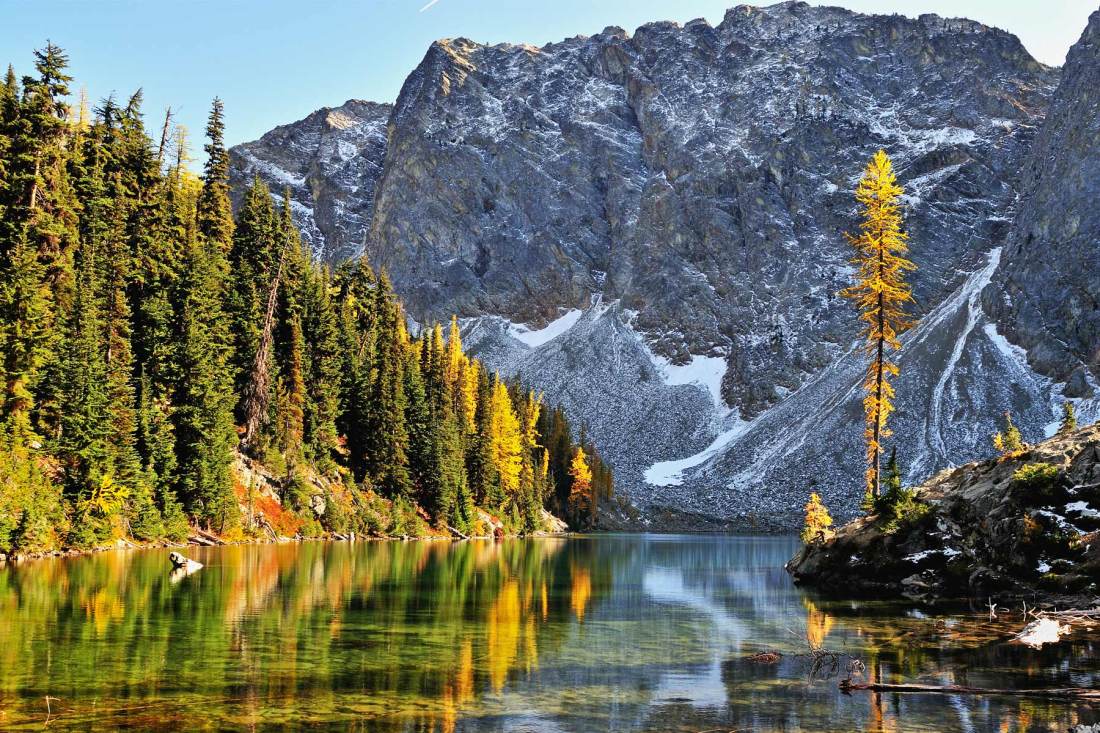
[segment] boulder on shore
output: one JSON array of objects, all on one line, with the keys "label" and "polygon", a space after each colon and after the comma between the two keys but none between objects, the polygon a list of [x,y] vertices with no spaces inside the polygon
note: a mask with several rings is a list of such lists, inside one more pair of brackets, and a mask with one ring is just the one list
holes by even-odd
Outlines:
[{"label": "boulder on shore", "polygon": [[786,566],[797,584],[838,591],[941,597],[1028,595],[1085,595],[1100,592],[1100,428],[1098,424],[1053,437],[1018,454],[942,471],[915,489],[915,510],[891,522],[878,515],[859,518],[840,528],[831,539],[806,544]]}]

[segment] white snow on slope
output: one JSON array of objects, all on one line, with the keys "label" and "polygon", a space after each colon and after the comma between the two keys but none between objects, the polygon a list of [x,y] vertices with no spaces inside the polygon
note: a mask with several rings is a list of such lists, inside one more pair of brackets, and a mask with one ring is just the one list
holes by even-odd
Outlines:
[{"label": "white snow on slope", "polygon": [[751,421],[739,421],[734,426],[718,435],[709,446],[699,453],[682,459],[659,462],[650,466],[643,474],[644,480],[651,485],[664,487],[682,485],[684,480],[683,473],[687,470],[703,463],[720,453],[751,425]]},{"label": "white snow on slope", "polygon": [[726,370],[726,360],[722,357],[691,355],[691,361],[683,365],[675,365],[662,357],[652,355],[654,364],[666,384],[671,386],[692,384],[701,386],[709,392],[717,408],[728,413],[721,395],[721,382]]},{"label": "white snow on slope", "polygon": [[551,341],[566,332],[576,324],[584,313],[580,310],[572,309],[550,323],[542,329],[532,330],[522,324],[509,324],[508,331],[510,336],[532,348],[536,348]]},{"label": "white snow on slope", "polygon": [[634,336],[642,347],[664,383],[670,386],[695,385],[704,389],[709,393],[717,412],[716,417],[720,419],[728,416],[731,412],[721,395],[721,383],[727,368],[726,359],[721,356],[707,356],[691,354],[689,363],[681,365],[674,364],[667,358],[656,353],[652,350],[642,334],[635,331]]},{"label": "white snow on slope", "polygon": [[1066,504],[1065,509],[1068,512],[1074,512],[1079,513],[1084,517],[1100,519],[1100,511],[1094,509],[1089,506],[1088,502],[1084,501],[1078,501],[1076,502]]}]

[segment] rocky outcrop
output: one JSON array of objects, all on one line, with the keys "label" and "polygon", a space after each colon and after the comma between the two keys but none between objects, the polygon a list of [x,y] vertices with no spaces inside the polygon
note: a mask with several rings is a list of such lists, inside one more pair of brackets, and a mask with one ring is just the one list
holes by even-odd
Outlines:
[{"label": "rocky outcrop", "polygon": [[[615,468],[618,489],[650,516],[710,517],[727,528],[790,529],[811,486],[844,516],[852,516],[861,494],[858,327],[850,306],[835,295],[853,274],[842,232],[855,218],[851,192],[867,157],[881,146],[892,155],[904,186],[920,326],[906,337],[894,427],[908,480],[919,480],[942,468],[989,455],[988,435],[1004,409],[1012,409],[1029,440],[1041,439],[1064,395],[1085,397],[1072,359],[1046,370],[1043,346],[1023,335],[1014,311],[993,310],[993,303],[1023,297],[1002,271],[1047,272],[1025,289],[1042,292],[1041,278],[1073,275],[1060,308],[1088,308],[1090,263],[1074,255],[1074,273],[1032,267],[1016,239],[1005,243],[1015,215],[1020,169],[1043,120],[1060,73],[1035,62],[1013,35],[964,19],[870,15],[790,1],[765,8],[737,6],[715,27],[704,21],[647,24],[630,34],[618,28],[543,46],[483,45],[462,38],[437,41],[408,78],[385,124],[385,138],[346,159],[320,141],[341,138],[314,115],[235,151],[238,181],[254,171],[272,182],[303,179],[294,208],[318,255],[334,261],[359,250],[388,271],[417,322],[463,315],[465,342],[492,368],[537,385],[576,416]],[[1052,342],[1092,317],[1044,322]],[[1100,399],[1079,405],[1085,418],[1100,412]],[[343,209],[324,196],[328,184],[340,192]],[[1088,89],[1066,78],[1076,96],[1090,100]],[[1043,210],[1058,209],[1054,192]]]},{"label": "rocky outcrop", "polygon": [[1006,262],[984,294],[985,303],[1011,340],[1027,349],[1029,362],[1039,371],[1065,383],[1067,396],[1092,397],[1100,386],[1100,185],[1100,9],[1091,16],[1088,26],[1068,55],[1060,83],[1045,122],[1024,165],[1020,207],[1005,249]]},{"label": "rocky outcrop", "polygon": [[279,196],[286,188],[290,191],[294,218],[301,231],[303,240],[317,257],[337,261],[356,256],[362,251],[373,215],[375,186],[381,172],[386,150],[386,127],[393,105],[351,100],[338,107],[322,109],[295,123],[278,127],[256,141],[231,148],[231,182],[235,200],[239,201],[245,187],[258,175]]},{"label": "rocky outcrop", "polygon": [[856,520],[841,528],[831,540],[808,543],[786,567],[796,582],[821,588],[937,596],[1040,593],[1077,594],[1100,592],[1100,424],[1055,437],[1013,457],[970,464],[943,472],[916,488],[917,509],[891,525],[878,514]]}]

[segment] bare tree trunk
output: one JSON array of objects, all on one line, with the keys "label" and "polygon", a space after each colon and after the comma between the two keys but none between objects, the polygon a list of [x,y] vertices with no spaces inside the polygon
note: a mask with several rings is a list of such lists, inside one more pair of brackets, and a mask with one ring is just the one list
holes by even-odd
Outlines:
[{"label": "bare tree trunk", "polygon": [[158,165],[158,169],[162,169],[168,138],[172,114],[171,106],[167,107],[161,134],[157,157]]},{"label": "bare tree trunk", "polygon": [[1011,689],[979,688],[951,685],[943,685],[869,683],[863,684],[842,680],[839,688],[844,692],[860,691],[906,693],[924,693],[956,695],[960,694],[981,695],[995,695],[1081,699],[1086,700],[1100,700],[1100,690],[1088,688]]},{"label": "bare tree trunk", "polygon": [[260,341],[247,387],[245,405],[245,432],[241,446],[247,451],[253,449],[268,408],[269,393],[268,364],[272,347],[274,322],[278,291],[283,271],[286,249],[284,245],[275,275],[270,285]]},{"label": "bare tree trunk", "polygon": [[40,171],[40,158],[36,154],[34,177],[29,199],[29,208],[32,212],[36,209],[38,196],[38,182]]}]

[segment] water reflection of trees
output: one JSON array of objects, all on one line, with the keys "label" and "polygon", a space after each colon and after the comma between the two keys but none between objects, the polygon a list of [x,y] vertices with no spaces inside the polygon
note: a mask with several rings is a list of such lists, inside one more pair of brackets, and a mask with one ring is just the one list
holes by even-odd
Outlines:
[{"label": "water reflection of trees", "polygon": [[175,585],[168,582],[166,553],[110,553],[70,560],[54,560],[0,570],[0,658],[0,707],[6,711],[5,726],[44,720],[44,695],[58,696],[62,715],[51,728],[84,719],[84,729],[113,729],[120,724],[170,728],[219,721],[227,727],[249,727],[274,721],[383,720],[421,730],[452,730],[464,709],[480,695],[500,693],[511,680],[537,673],[540,650],[557,648],[609,584],[608,571],[592,561],[591,545],[547,539],[517,542],[321,544],[228,547],[197,553],[207,568]]},{"label": "water reflection of trees", "polygon": [[[785,540],[758,539],[605,537],[504,542],[320,544],[227,547],[196,552],[206,568],[174,585],[168,582],[166,552],[114,553],[0,569],[0,728],[41,728],[45,694],[58,698],[62,716],[49,727],[87,730],[209,728],[218,729],[297,728],[315,725],[374,731],[471,731],[553,727],[566,731],[698,729],[820,730],[966,729],[1017,730],[1057,723],[1090,722],[1089,711],[1054,702],[1018,700],[940,700],[895,696],[841,698],[834,679],[808,685],[805,662],[792,654],[809,644],[856,653],[884,679],[933,679],[946,684],[1054,686],[1096,684],[1096,663],[1068,664],[1066,649],[1021,650],[938,624],[936,610],[812,597],[792,588],[781,568],[792,547]],[[771,647],[786,652],[776,665],[749,664],[745,656]],[[1070,653],[1095,660],[1097,643],[1081,639]]]}]

